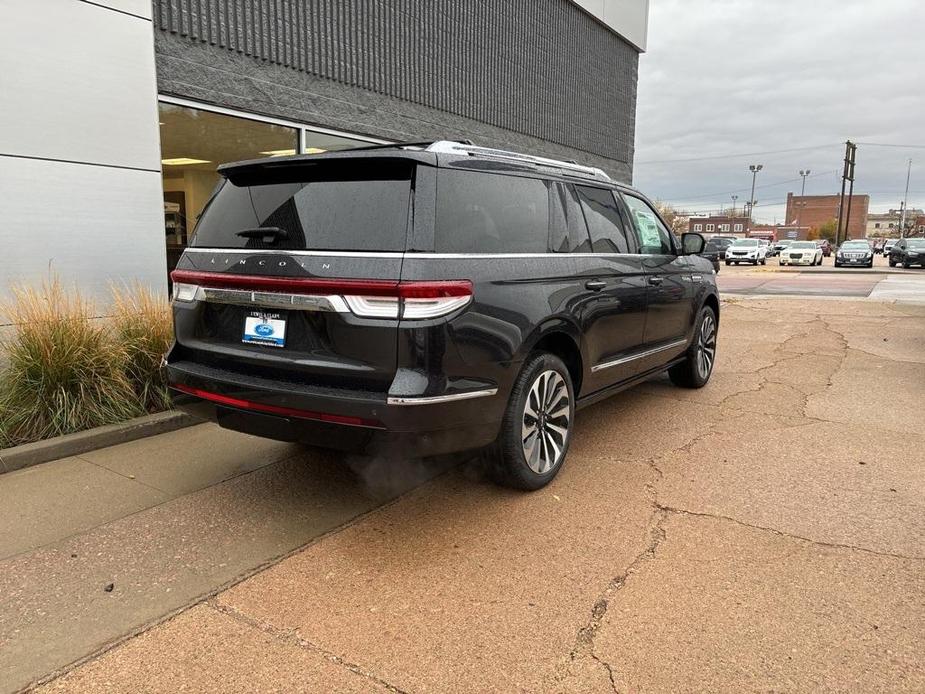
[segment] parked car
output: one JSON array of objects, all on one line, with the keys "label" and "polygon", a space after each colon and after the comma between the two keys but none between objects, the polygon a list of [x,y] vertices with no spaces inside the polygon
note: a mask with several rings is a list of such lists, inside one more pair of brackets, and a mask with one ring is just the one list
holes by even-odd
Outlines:
[{"label": "parked car", "polygon": [[822,265],[823,252],[816,242],[812,241],[794,241],[781,255],[779,259],[779,265]]},{"label": "parked car", "polygon": [[823,257],[830,257],[833,251],[833,247],[831,243],[826,239],[820,239],[816,241],[816,243],[822,251]]},{"label": "parked car", "polygon": [[254,160],[220,166],[221,180],[172,276],[175,343],[166,358],[166,372],[176,406],[227,428],[276,439],[405,458],[482,448],[498,481],[523,489],[541,488],[559,472],[572,440],[576,411],[665,370],[676,385],[698,389],[708,382],[714,365],[719,314],[718,292],[701,234],[684,234],[680,248],[650,201],[634,189],[612,181],[598,168],[443,141]]},{"label": "parked car", "polygon": [[751,238],[738,238],[726,249],[724,259],[727,266],[733,263],[738,264],[744,262],[750,263],[754,265],[762,264],[766,264],[767,250],[767,244],[760,244],[759,239]]},{"label": "parked car", "polygon": [[887,239],[884,243],[883,247],[882,252],[885,257],[888,257],[893,247],[897,241],[896,239]]},{"label": "parked car", "polygon": [[793,241],[790,239],[784,239],[779,241],[778,241],[771,246],[768,251],[767,257],[775,257],[779,256],[781,252],[785,250]]},{"label": "parked car", "polygon": [[700,255],[710,261],[713,265],[715,272],[719,272],[720,266],[720,258],[724,257],[726,249],[732,244],[735,239],[728,237],[721,237],[715,236],[707,240],[703,251]]},{"label": "parked car", "polygon": [[925,268],[925,238],[914,237],[899,239],[892,248],[889,254],[889,264],[891,268],[900,265],[905,268],[915,265]]},{"label": "parked car", "polygon": [[874,251],[868,241],[860,239],[856,240],[847,240],[837,250],[834,261],[834,267],[849,266],[859,266],[872,268],[874,260]]}]

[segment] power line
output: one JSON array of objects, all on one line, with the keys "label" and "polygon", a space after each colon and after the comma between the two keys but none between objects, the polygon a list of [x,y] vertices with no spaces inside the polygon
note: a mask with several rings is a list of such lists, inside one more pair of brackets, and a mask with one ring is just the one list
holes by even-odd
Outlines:
[{"label": "power line", "polygon": [[[729,195],[733,193],[748,192],[751,188],[743,188],[704,194],[700,194],[684,196],[684,200],[692,200]],[[799,182],[802,178],[794,178],[756,186],[755,190],[783,185],[790,183]],[[808,178],[813,178],[823,176],[828,176],[838,172],[835,170],[831,170],[810,175]]]},{"label": "power line", "polygon": [[640,161],[634,162],[634,166],[657,164],[661,164],[705,161],[723,159],[758,156],[815,150],[831,147],[838,146],[843,143],[828,143],[814,146],[776,150],[727,154],[687,158],[658,160]]},{"label": "power line", "polygon": [[925,145],[921,144],[909,144],[887,143],[856,142],[859,145],[881,147],[916,149],[925,149]]}]

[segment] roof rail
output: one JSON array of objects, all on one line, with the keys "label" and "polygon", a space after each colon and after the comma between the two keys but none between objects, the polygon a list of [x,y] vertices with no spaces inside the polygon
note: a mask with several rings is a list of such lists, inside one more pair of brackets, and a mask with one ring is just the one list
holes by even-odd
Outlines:
[{"label": "roof rail", "polygon": [[590,177],[610,181],[610,177],[600,168],[586,166],[570,162],[529,155],[503,150],[475,146],[468,142],[464,143],[444,140],[435,142],[426,147],[426,151],[437,153],[476,156],[532,164],[543,167],[557,169]]}]

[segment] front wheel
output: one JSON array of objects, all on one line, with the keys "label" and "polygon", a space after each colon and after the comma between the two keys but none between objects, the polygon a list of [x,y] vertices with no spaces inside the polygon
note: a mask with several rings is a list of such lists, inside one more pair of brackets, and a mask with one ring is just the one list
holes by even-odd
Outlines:
[{"label": "front wheel", "polygon": [[764,259],[761,259],[761,265],[766,265],[767,263],[766,258],[762,258]]},{"label": "front wheel", "polygon": [[493,475],[500,484],[524,490],[536,490],[548,484],[560,470],[569,447],[575,413],[575,396],[571,377],[564,363],[555,355],[542,352],[529,357],[513,387],[498,439],[489,454]]},{"label": "front wheel", "polygon": [[672,367],[668,371],[671,381],[677,386],[688,388],[701,388],[710,380],[715,361],[717,342],[717,326],[716,315],[710,306],[704,306],[699,313],[693,340],[682,362]]}]

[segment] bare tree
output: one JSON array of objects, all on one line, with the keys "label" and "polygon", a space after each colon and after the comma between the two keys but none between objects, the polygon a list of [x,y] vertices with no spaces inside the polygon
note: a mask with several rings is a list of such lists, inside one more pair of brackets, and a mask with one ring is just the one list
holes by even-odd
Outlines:
[{"label": "bare tree", "polygon": [[657,200],[654,203],[656,208],[673,233],[679,235],[687,232],[689,225],[689,213],[677,209],[667,203]]}]

